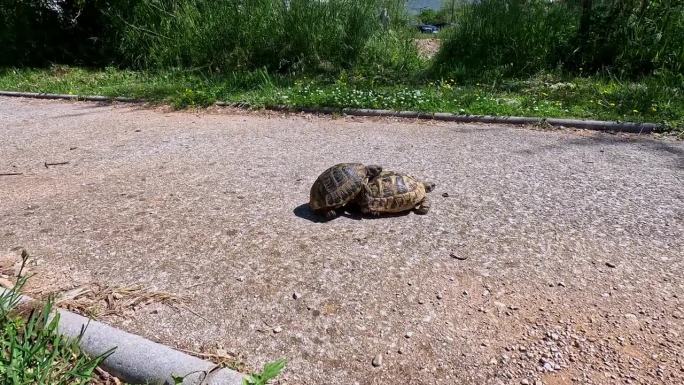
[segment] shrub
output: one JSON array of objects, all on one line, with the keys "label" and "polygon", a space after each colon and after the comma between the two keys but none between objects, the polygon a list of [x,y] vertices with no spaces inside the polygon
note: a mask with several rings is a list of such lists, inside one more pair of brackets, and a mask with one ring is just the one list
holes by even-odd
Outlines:
[{"label": "shrub", "polygon": [[454,28],[448,36],[434,64],[435,73],[478,79],[487,78],[514,77],[533,74],[541,70],[563,69],[567,71],[583,73],[609,72],[624,77],[635,77],[655,73],[665,73],[668,78],[681,77],[684,60],[684,3],[679,0],[573,0],[552,2],[544,0],[483,0],[475,3],[464,5]]}]

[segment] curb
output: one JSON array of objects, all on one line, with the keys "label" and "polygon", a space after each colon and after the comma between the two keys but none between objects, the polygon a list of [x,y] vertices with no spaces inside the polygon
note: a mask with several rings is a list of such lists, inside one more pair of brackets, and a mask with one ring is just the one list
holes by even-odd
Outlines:
[{"label": "curb", "polygon": [[[63,336],[76,339],[83,333],[79,344],[83,352],[92,357],[101,355],[115,348],[112,354],[107,357],[101,365],[104,370],[129,384],[157,384],[174,385],[173,376],[184,376],[183,385],[241,385],[243,375],[228,368],[218,369],[216,364],[198,358],[175,350],[165,345],[153,342],[140,336],[125,332],[105,324],[62,309],[56,309],[60,316],[58,331]],[[32,301],[31,297],[21,296],[21,303]],[[10,291],[0,287],[0,293]]]},{"label": "curb", "polygon": [[[663,129],[663,125],[655,123],[643,123],[574,119],[503,116],[471,115],[460,115],[449,113],[434,113],[411,111],[399,111],[351,108],[309,107],[293,107],[278,105],[263,107],[268,110],[286,112],[301,112],[319,114],[342,114],[354,116],[405,118],[433,120],[466,123],[479,123],[525,125],[546,124],[556,127],[565,127],[585,129],[599,131],[608,131],[634,133],[651,133]],[[139,99],[122,97],[111,97],[95,95],[87,96],[60,94],[0,91],[0,96],[46,99],[55,99],[81,101],[143,103],[144,101]],[[222,107],[251,108],[251,104],[238,102],[232,103],[219,101],[213,104]]]}]

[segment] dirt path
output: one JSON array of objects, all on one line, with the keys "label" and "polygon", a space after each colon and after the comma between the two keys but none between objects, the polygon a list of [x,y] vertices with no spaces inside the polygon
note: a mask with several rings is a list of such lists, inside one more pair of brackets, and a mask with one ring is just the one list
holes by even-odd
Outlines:
[{"label": "dirt path", "polygon": [[[22,246],[39,258],[42,278],[64,288],[90,282],[114,286],[142,285],[173,293],[186,293],[192,310],[155,304],[140,308],[131,317],[106,320],[123,328],[178,347],[197,350],[213,346],[242,354],[251,368],[282,356],[290,360],[281,384],[553,384],[684,383],[684,145],[680,142],[579,132],[549,132],[503,127],[405,121],[255,114],[234,112],[169,112],[131,107],[0,98],[0,173],[19,172],[24,175],[0,177],[0,253],[15,253]],[[345,217],[326,223],[315,223],[304,206],[310,185],[320,171],[341,160],[376,163],[437,182],[431,213],[371,220]],[[45,168],[45,163],[70,163]],[[371,363],[382,355],[379,368]]]}]

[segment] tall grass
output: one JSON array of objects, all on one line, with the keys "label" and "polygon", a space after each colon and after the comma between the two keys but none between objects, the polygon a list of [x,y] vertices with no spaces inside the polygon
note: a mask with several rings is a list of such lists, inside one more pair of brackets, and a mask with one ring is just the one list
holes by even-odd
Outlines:
[{"label": "tall grass", "polygon": [[[393,4],[398,1],[378,0],[247,0],[231,1],[197,0],[176,1],[170,0],[149,0],[137,4],[128,20],[120,17],[122,38],[119,49],[130,62],[137,66],[149,68],[188,67],[220,72],[261,68],[265,68],[271,71],[293,73],[310,72],[329,72],[352,67],[358,62],[367,44],[383,32],[383,25],[379,12],[388,2]],[[395,19],[402,15],[394,14]],[[396,6],[389,8],[397,11]]]},{"label": "tall grass", "polygon": [[455,27],[449,35],[436,59],[434,68],[437,73],[469,78],[484,79],[526,76],[542,70],[546,71],[558,69],[582,74],[607,73],[624,78],[667,73],[668,77],[680,78],[684,67],[684,2],[676,0],[572,0],[551,2],[544,0],[484,0],[462,6]]}]

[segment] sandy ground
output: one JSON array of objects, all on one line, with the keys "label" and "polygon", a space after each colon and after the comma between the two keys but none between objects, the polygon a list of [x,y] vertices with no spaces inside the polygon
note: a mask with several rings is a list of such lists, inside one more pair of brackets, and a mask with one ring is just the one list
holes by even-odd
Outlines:
[{"label": "sandy ground", "polygon": [[[126,317],[111,317],[106,320],[131,332],[184,349],[201,350],[211,346],[239,353],[250,368],[281,356],[290,360],[280,384],[684,384],[684,144],[677,141],[576,131],[544,131],[498,126],[453,124],[404,120],[337,118],[230,111],[172,112],[134,107],[0,98],[0,173],[19,172],[24,175],[0,176],[0,253],[15,254],[25,247],[37,260],[38,279],[63,289],[86,283],[116,286],[140,285],[187,296],[187,308],[151,304]],[[431,213],[425,216],[409,215],[375,220],[346,216],[322,224],[305,207],[311,182],[327,167],[342,160],[374,163],[436,182]],[[46,162],[69,164],[44,167]]]}]

